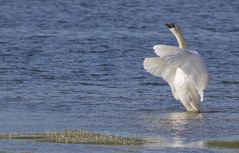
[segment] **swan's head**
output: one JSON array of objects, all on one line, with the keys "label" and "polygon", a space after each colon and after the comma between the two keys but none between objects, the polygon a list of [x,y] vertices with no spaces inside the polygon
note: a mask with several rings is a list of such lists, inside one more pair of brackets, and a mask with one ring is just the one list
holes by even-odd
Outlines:
[{"label": "swan's head", "polygon": [[180,29],[173,23],[167,23],[165,24],[174,35],[178,33],[178,30],[180,33]]},{"label": "swan's head", "polygon": [[179,27],[177,26],[173,23],[168,23],[166,24],[165,24],[174,35],[176,38],[178,42],[180,48],[186,48],[186,43],[184,39],[183,35]]},{"label": "swan's head", "polygon": [[172,28],[176,28],[176,25],[173,23],[168,23],[164,24],[170,29]]}]

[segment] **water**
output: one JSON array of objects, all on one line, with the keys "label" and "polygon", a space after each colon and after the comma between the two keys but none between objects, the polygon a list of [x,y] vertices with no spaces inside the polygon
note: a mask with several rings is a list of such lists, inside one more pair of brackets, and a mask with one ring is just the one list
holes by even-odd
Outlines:
[{"label": "water", "polygon": [[[201,145],[202,141],[239,135],[239,105],[238,78],[239,48],[238,44],[239,34],[239,2],[235,0],[228,2],[222,0],[214,1],[183,1],[169,0],[165,1],[147,0],[115,1],[111,0],[99,1],[95,0],[43,1],[13,0],[9,1],[0,1],[0,109],[0,132],[38,132],[67,129],[82,129],[125,136],[136,136],[160,140],[161,143],[136,147],[89,145],[70,145],[39,143],[35,142],[0,140],[0,150],[20,151],[30,151],[38,153],[79,152],[143,152],[147,153],[162,152],[222,152],[226,150],[208,149]],[[166,22],[175,22],[182,28],[189,48],[196,50],[204,57],[210,73],[210,80],[209,87],[205,94],[204,110],[203,114],[194,114],[186,113],[182,105],[174,100],[169,87],[162,79],[153,77],[144,71],[142,64],[144,58],[155,56],[152,49],[152,45],[159,44],[177,45],[173,36],[165,26]]]}]

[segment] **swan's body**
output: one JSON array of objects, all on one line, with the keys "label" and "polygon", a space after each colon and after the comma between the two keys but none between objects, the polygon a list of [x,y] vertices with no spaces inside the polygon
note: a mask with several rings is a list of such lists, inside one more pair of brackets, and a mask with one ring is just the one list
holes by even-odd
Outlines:
[{"label": "swan's body", "polygon": [[200,55],[195,51],[190,50],[186,49],[186,44],[182,34],[178,27],[173,24],[167,24],[167,25],[175,36],[179,44],[179,48],[171,46],[163,45],[158,45],[154,46],[155,53],[160,57],[145,58],[144,63],[144,67],[146,71],[154,75],[154,76],[161,77],[168,83],[171,88],[173,95],[176,100],[180,100],[183,105],[187,111],[200,112],[200,104],[203,99],[203,93],[206,88],[208,84],[208,80],[209,78],[207,69]]}]

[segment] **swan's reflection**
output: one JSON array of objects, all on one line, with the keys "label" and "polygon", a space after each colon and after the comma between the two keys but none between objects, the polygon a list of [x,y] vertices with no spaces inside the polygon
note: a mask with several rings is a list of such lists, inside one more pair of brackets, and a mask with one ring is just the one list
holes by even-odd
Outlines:
[{"label": "swan's reflection", "polygon": [[144,116],[146,122],[155,128],[159,128],[174,129],[179,131],[184,130],[186,129],[184,128],[190,128],[190,124],[191,125],[193,126],[202,124],[203,116],[203,115],[199,113],[185,112],[175,112],[177,113],[173,113],[158,115]]},{"label": "swan's reflection", "polygon": [[173,128],[177,130],[183,130],[188,127],[186,126],[192,124],[193,124],[197,123],[195,124],[200,124],[203,118],[202,114],[189,112],[181,112],[177,113],[173,113],[167,114],[158,118],[158,121],[163,120],[169,124],[165,124],[170,127],[167,128]]},{"label": "swan's reflection", "polygon": [[[201,127],[203,123],[203,115],[198,113],[182,112],[176,112],[178,113],[173,113],[158,115],[157,116],[153,115],[148,116],[144,116],[145,121],[144,123],[147,129],[158,135],[154,137],[149,138],[155,142],[155,143],[149,145],[155,145],[159,147],[163,147],[161,146],[168,147],[202,147],[203,143],[194,138],[197,137],[200,133],[200,132],[196,130]],[[189,140],[193,140],[193,143],[190,141]]]}]

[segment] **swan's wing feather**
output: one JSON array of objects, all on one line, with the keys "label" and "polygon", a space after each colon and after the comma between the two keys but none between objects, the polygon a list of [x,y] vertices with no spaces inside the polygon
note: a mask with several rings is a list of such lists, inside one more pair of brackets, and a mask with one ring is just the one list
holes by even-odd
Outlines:
[{"label": "swan's wing feather", "polygon": [[178,100],[177,95],[176,97],[176,92],[173,85],[173,80],[176,72],[176,68],[172,66],[169,65],[159,57],[154,57],[150,58],[145,58],[144,61],[144,69],[151,74],[157,77],[161,77],[170,85],[174,98]]},{"label": "swan's wing feather", "polygon": [[176,68],[170,66],[164,61],[160,58],[158,57],[154,57],[150,58],[145,58],[144,63],[144,69],[151,74],[157,77],[162,77],[166,82],[170,82],[170,83],[172,82],[175,75],[176,69]]},{"label": "swan's wing feather", "polygon": [[199,93],[203,92],[203,90],[207,88],[209,78],[208,71],[201,57],[197,52],[193,51],[186,51],[182,53],[169,55],[164,57],[163,60],[172,66],[181,68],[191,79],[196,87]]},{"label": "swan's wing feather", "polygon": [[164,56],[172,55],[182,53],[186,52],[184,51],[186,50],[177,47],[166,45],[155,45],[153,48],[156,54],[161,57],[166,57]]}]

